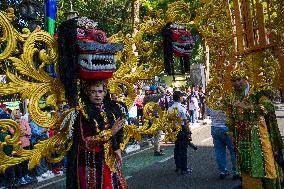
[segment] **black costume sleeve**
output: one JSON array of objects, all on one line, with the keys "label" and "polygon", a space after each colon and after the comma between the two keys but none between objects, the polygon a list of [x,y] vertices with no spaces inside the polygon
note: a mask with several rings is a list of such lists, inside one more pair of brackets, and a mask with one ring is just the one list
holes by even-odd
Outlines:
[{"label": "black costume sleeve", "polygon": [[120,144],[124,143],[123,142],[124,133],[123,128],[121,130],[117,132],[118,133],[114,136],[113,141],[114,139],[113,144],[113,148],[115,152],[117,150],[120,149]]},{"label": "black costume sleeve", "polygon": [[[72,141],[73,143],[70,149],[67,154],[67,162],[66,179],[66,183],[70,183],[66,185],[66,189],[77,189],[78,183],[78,179],[77,171],[73,171],[76,170],[77,170],[77,158],[78,152],[77,152],[79,144],[79,129],[80,119],[78,115],[73,126],[74,130],[73,133]],[[71,183],[73,184],[70,184]]]}]

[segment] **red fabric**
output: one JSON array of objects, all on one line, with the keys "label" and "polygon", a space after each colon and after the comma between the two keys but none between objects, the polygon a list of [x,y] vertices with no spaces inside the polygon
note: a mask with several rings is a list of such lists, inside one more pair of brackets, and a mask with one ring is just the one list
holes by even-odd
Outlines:
[{"label": "red fabric", "polygon": [[[127,185],[125,180],[119,171],[116,176],[107,165],[104,158],[95,159],[95,156],[100,157],[102,153],[104,153],[103,147],[103,143],[97,145],[92,148],[87,147],[86,142],[89,140],[85,140],[89,137],[91,137],[90,127],[89,127],[84,124],[84,119],[81,113],[80,125],[80,129],[78,130],[80,138],[78,152],[77,150],[78,156],[77,163],[79,183],[81,189],[95,188],[96,185],[99,185],[101,189],[127,189]],[[113,186],[113,177],[114,175],[117,179],[119,187]],[[89,178],[87,174],[86,170],[89,170]],[[89,179],[87,182],[87,178]]]},{"label": "red fabric", "polygon": [[0,104],[0,108],[5,108],[6,106],[6,104]]},{"label": "red fabric", "polygon": [[54,134],[55,134],[53,129],[50,129],[49,132],[49,138],[54,136]]},{"label": "red fabric", "polygon": [[111,179],[112,174],[109,168],[104,161],[103,170],[103,179],[102,188],[105,189],[109,188],[109,189],[113,188],[112,181],[112,177]]},{"label": "red fabric", "polygon": [[92,71],[81,68],[80,69],[80,77],[83,79],[107,79],[112,77],[113,73],[113,71]]}]

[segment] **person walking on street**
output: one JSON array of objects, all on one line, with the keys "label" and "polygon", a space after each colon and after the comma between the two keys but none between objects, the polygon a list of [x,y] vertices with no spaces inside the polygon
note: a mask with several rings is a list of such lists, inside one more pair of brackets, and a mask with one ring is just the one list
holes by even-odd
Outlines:
[{"label": "person walking on street", "polygon": [[237,174],[236,165],[236,156],[235,147],[233,143],[232,139],[228,134],[228,128],[226,125],[226,113],[220,110],[217,110],[206,107],[206,114],[211,116],[212,123],[211,130],[211,134],[213,139],[214,149],[217,163],[219,171],[219,178],[222,179],[226,178],[228,174],[226,159],[226,149],[228,149],[231,157],[232,171],[233,178],[235,179],[239,178]]},{"label": "person walking on street", "polygon": [[195,95],[196,94],[192,92],[191,95],[188,96],[188,102],[189,118],[189,122],[192,124],[196,123],[198,121],[197,119],[197,115],[196,111],[197,113],[199,108],[198,105],[198,101]]},{"label": "person walking on street", "polygon": [[188,122],[186,109],[181,103],[181,102],[183,95],[180,91],[174,91],[173,96],[174,103],[171,107],[170,106],[168,112],[173,112],[176,108],[178,111],[178,115],[181,119],[182,121],[182,125],[181,123],[182,128],[178,134],[175,142],[174,155],[175,162],[176,166],[176,172],[180,172],[181,170],[181,174],[186,174],[190,173],[190,169],[188,169],[187,164],[187,155],[188,141],[190,138],[191,133]]}]

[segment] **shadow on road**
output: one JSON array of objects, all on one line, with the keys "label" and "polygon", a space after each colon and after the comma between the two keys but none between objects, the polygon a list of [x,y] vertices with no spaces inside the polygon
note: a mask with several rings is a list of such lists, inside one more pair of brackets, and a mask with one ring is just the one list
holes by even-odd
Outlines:
[{"label": "shadow on road", "polygon": [[[185,175],[181,175],[174,172],[175,168],[174,159],[172,158],[162,163],[158,162],[137,172],[131,174],[131,178],[128,179],[129,189],[230,189],[234,186],[238,185],[240,181],[233,180],[230,174],[226,179],[222,180],[219,179],[219,175],[216,164],[215,159],[214,151],[212,146],[199,146],[199,150],[195,151],[188,149],[188,166],[193,169],[192,173]],[[228,170],[231,171],[230,161],[228,161]],[[171,150],[173,154],[173,148],[166,150]],[[229,160],[231,158],[226,158]]]}]

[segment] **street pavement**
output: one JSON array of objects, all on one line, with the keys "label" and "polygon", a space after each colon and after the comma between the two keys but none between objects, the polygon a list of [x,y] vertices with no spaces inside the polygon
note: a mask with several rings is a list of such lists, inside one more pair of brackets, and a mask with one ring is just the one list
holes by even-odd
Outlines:
[{"label": "street pavement", "polygon": [[[153,156],[153,151],[152,147],[145,147],[136,152],[123,156],[123,171],[128,183],[129,189],[231,189],[241,183],[237,180],[233,180],[230,174],[225,180],[220,180],[214,154],[212,138],[210,134],[210,130],[211,126],[210,123],[201,123],[193,127],[193,141],[198,147],[197,152],[189,148],[188,151],[188,164],[192,171],[189,175],[181,175],[174,172],[175,168],[173,154],[174,144],[162,144],[162,148],[164,148],[166,154],[163,156]],[[65,188],[65,176],[60,176],[49,180],[26,187],[24,188],[49,189],[49,188],[56,189]],[[276,104],[277,109],[276,113],[281,134],[284,136],[284,104]],[[228,166],[228,170],[231,170],[229,154],[227,152]]]},{"label": "street pavement", "polygon": [[[219,174],[217,169],[213,147],[213,141],[210,132],[211,127],[208,123],[207,125],[201,125],[193,130],[193,141],[198,147],[197,152],[189,148],[188,151],[188,166],[193,169],[191,174],[185,175],[181,175],[174,172],[175,168],[174,160],[173,155],[173,144],[166,147],[166,157],[159,161],[153,162],[152,161],[152,165],[144,166],[141,170],[133,172],[127,173],[128,179],[129,188],[132,189],[201,189],[228,189],[238,185],[240,181],[233,180],[232,175],[223,180],[219,180]],[[231,170],[230,162],[228,160],[228,170]],[[147,152],[150,157],[152,156],[152,152]]]}]

